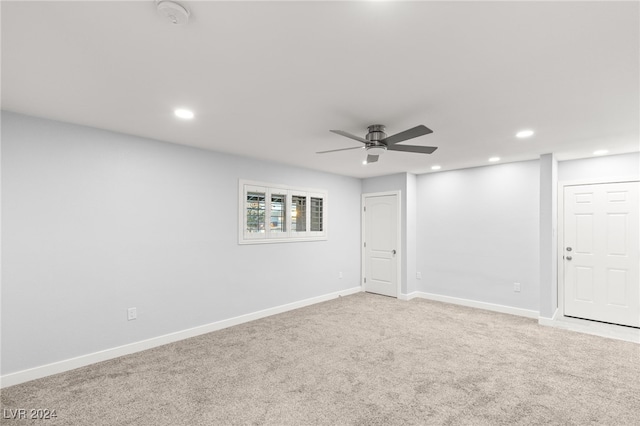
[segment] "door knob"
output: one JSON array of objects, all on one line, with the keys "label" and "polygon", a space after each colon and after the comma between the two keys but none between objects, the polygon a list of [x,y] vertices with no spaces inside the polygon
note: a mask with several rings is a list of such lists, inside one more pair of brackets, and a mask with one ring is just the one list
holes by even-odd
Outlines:
[{"label": "door knob", "polygon": [[572,260],[572,256],[566,256],[566,258],[569,262],[570,261]]},{"label": "door knob", "polygon": [[396,254],[396,250],[394,248],[392,251],[393,256],[394,255]]},{"label": "door knob", "polygon": [[567,247],[566,249],[569,253],[570,251],[571,253],[572,249],[571,247]]}]

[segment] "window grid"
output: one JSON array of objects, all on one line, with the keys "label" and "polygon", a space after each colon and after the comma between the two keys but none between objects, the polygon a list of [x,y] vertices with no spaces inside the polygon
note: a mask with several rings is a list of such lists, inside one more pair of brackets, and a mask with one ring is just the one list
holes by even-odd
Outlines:
[{"label": "window grid", "polygon": [[322,232],[323,228],[323,198],[311,197],[311,232]]},{"label": "window grid", "polygon": [[239,244],[246,244],[323,240],[327,240],[326,223],[326,205],[327,193],[315,190],[294,189],[279,185],[245,181],[240,180],[240,225]]},{"label": "window grid", "polygon": [[264,219],[266,212],[265,193],[253,192],[248,192],[247,194],[246,215],[247,213],[246,228],[247,232],[252,233],[265,233],[264,224]]},{"label": "window grid", "polygon": [[306,232],[306,196],[300,195],[292,195],[291,208],[291,232]]},{"label": "window grid", "polygon": [[286,232],[287,227],[286,224],[286,194],[272,194],[271,197],[270,225],[270,232]]}]

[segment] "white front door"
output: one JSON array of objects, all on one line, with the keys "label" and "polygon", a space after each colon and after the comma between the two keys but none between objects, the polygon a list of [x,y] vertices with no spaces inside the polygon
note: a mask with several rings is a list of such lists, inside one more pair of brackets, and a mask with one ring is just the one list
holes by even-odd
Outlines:
[{"label": "white front door", "polygon": [[627,182],[586,185],[564,186],[564,247],[561,247],[564,265],[564,315],[635,327],[640,327],[640,265],[639,242],[640,225],[639,208],[639,182]]},{"label": "white front door", "polygon": [[365,232],[364,248],[365,252],[364,261],[364,283],[365,291],[394,297],[398,295],[397,261],[398,255],[398,195],[383,195],[381,196],[365,196],[364,222]]}]

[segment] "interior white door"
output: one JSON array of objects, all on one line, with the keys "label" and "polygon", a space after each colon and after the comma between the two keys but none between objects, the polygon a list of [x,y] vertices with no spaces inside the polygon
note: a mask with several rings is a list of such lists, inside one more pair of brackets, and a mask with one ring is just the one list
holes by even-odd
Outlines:
[{"label": "interior white door", "polygon": [[636,327],[640,327],[640,271],[639,236],[640,232],[639,201],[639,182],[626,182],[589,185],[565,186],[564,191],[564,244],[563,251],[564,273],[564,315]]},{"label": "interior white door", "polygon": [[398,295],[397,262],[397,239],[399,234],[398,225],[398,218],[397,195],[385,195],[381,196],[365,196],[365,239],[364,244],[365,255],[364,259],[365,265],[365,291],[394,297]]}]

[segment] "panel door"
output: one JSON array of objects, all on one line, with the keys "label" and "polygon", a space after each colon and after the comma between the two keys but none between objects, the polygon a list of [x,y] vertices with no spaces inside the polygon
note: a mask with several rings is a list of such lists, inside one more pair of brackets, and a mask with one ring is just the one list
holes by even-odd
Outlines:
[{"label": "panel door", "polygon": [[563,258],[565,275],[564,314],[570,316],[636,327],[640,327],[640,265],[639,242],[640,227],[639,204],[639,182],[568,186],[564,190],[564,237]]},{"label": "panel door", "polygon": [[365,197],[365,291],[389,296],[397,297],[397,252],[398,222],[397,195],[387,195]]}]

